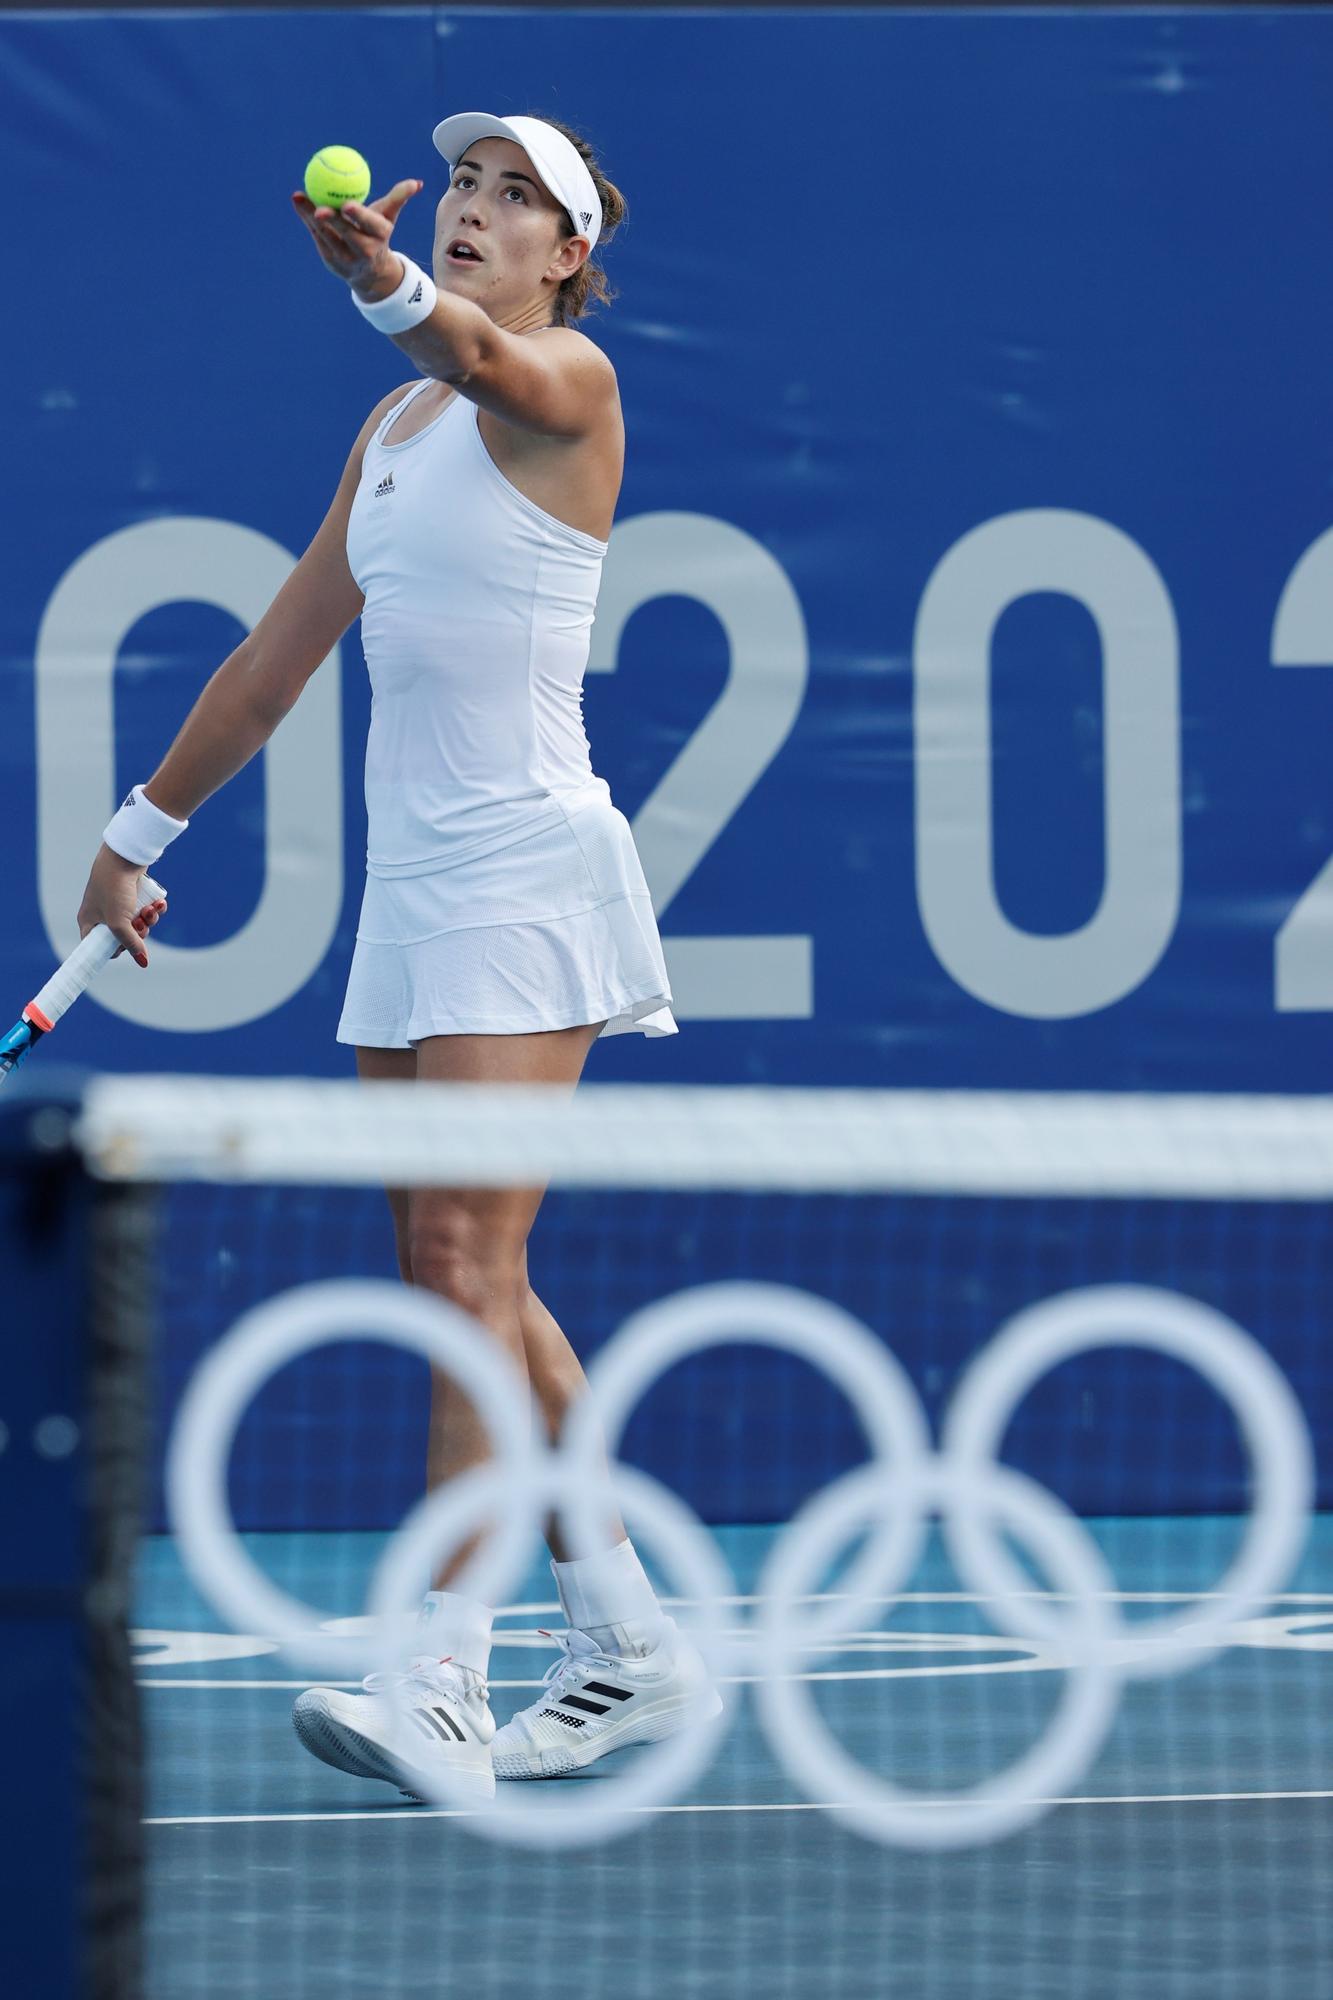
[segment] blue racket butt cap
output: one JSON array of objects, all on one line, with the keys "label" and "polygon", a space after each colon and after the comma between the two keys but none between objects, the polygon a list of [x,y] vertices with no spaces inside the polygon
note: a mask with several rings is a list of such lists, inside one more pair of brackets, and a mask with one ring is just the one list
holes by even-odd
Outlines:
[{"label": "blue racket butt cap", "polygon": [[41,1038],[43,1031],[30,1021],[22,1018],[0,1041],[0,1077],[7,1076],[15,1069],[37,1040]]}]

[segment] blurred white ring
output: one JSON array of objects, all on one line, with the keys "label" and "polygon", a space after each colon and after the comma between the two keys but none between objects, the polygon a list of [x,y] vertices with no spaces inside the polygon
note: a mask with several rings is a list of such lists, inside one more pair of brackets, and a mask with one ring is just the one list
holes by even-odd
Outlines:
[{"label": "blurred white ring", "polygon": [[[306,1352],[337,1342],[383,1340],[419,1353],[459,1383],[474,1402],[501,1464],[513,1468],[530,1451],[529,1390],[510,1362],[465,1313],[434,1294],[382,1280],[331,1280],[291,1289],[244,1314],[202,1360],[191,1379],[173,1425],[166,1466],[167,1503],[183,1559],[194,1582],[238,1629],[277,1638],[288,1655],[311,1671],[342,1675],[360,1670],[367,1648],[354,1638],[332,1636],[317,1629],[328,1614],[284,1592],[260,1569],[242,1542],[229,1506],[226,1477],[235,1436],[248,1403],[277,1371]],[[531,1525],[513,1508],[496,1537],[480,1549],[459,1586],[484,1596],[495,1571],[512,1567],[514,1545],[527,1546]]]},{"label": "blurred white ring", "polygon": [[[876,1461],[904,1472],[930,1455],[931,1441],[926,1416],[913,1385],[896,1357],[859,1319],[832,1302],[792,1287],[736,1280],[678,1292],[632,1314],[588,1367],[589,1395],[570,1411],[560,1449],[594,1469],[602,1451],[616,1458],[625,1426],[636,1403],[673,1365],[690,1356],[722,1344],[762,1345],[782,1350],[806,1362],[844,1393],[865,1429]],[[849,1569],[838,1596],[804,1610],[800,1619],[807,1636],[832,1636],[855,1625],[860,1603],[882,1595],[884,1577],[909,1572],[919,1553],[926,1524],[906,1508],[876,1531]],[[574,1489],[570,1525],[581,1545],[596,1546],[597,1523],[590,1510],[591,1480],[586,1495]],[[743,1664],[753,1650],[744,1636],[731,1640],[733,1665]]]},{"label": "blurred white ring", "polygon": [[[587,1843],[643,1825],[652,1809],[670,1802],[707,1769],[732,1720],[732,1711],[725,1706],[717,1716],[702,1716],[656,1744],[639,1748],[629,1766],[592,1784],[561,1787],[561,1796],[540,1804],[541,1784],[501,1785],[494,1807],[478,1808],[443,1761],[436,1772],[416,1765],[435,1804],[467,1813],[466,1828],[484,1838],[535,1848],[560,1848]],[[381,1632],[380,1666],[390,1703],[396,1705],[397,1677],[403,1669],[403,1616],[419,1602],[422,1575],[436,1573],[452,1552],[495,1510],[511,1504],[531,1528],[587,1481],[583,1463],[543,1452],[525,1467],[485,1465],[427,1496],[410,1514],[387,1546],[372,1580],[368,1601],[373,1628]],[[701,1522],[678,1497],[640,1471],[619,1464],[600,1476],[603,1500],[613,1492],[650,1554],[657,1557],[678,1592],[694,1601],[702,1615],[689,1634],[715,1672],[722,1657],[723,1642],[717,1626],[718,1607],[734,1593],[734,1580]],[[525,1549],[504,1586],[509,1588],[523,1576]]]},{"label": "blurred white ring", "polygon": [[[941,1455],[960,1469],[982,1474],[994,1462],[1017,1404],[1043,1374],[1063,1361],[1102,1346],[1130,1346],[1158,1352],[1192,1366],[1230,1406],[1248,1447],[1254,1476],[1254,1501],[1239,1552],[1203,1609],[1161,1614],[1122,1627],[1127,1675],[1146,1676],[1184,1668],[1225,1647],[1228,1627],[1250,1616],[1284,1585],[1301,1550],[1313,1494],[1313,1462],[1308,1432],[1298,1401],[1282,1373],[1258,1342],[1222,1313],[1198,1301],[1155,1288],[1123,1285],[1078,1289],[1028,1308],[1007,1322],[969,1368],[950,1403],[942,1430]],[[1064,1609],[1041,1603],[991,1527],[970,1508],[946,1520],[946,1538],[959,1572],[975,1591],[986,1586],[1015,1634],[1062,1640]]]},{"label": "blurred white ring", "polygon": [[[941,1458],[898,1474],[873,1464],[850,1473],[818,1494],[793,1520],[772,1551],[760,1578],[761,1628],[768,1651],[767,1673],[755,1688],[760,1722],[774,1754],[812,1799],[827,1801],[830,1814],[866,1838],[921,1849],[948,1848],[1001,1837],[1037,1818],[1092,1763],[1114,1717],[1121,1676],[1113,1659],[1118,1623],[1111,1606],[1112,1579],[1097,1547],[1079,1521],[1053,1495],[1018,1473],[997,1465],[964,1467]],[[978,1505],[1031,1551],[1056,1586],[1071,1595],[1077,1611],[1062,1635],[1072,1650],[1063,1700],[1039,1740],[1009,1767],[968,1789],[947,1793],[915,1792],[868,1771],[854,1760],[822,1718],[797,1649],[800,1633],[791,1611],[847,1538],[888,1506],[928,1517]]]}]

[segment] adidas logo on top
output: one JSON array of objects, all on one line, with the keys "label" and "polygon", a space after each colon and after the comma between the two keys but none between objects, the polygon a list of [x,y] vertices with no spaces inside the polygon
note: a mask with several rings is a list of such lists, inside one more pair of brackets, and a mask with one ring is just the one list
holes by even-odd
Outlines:
[{"label": "adidas logo on top", "polygon": [[580,211],[583,223],[585,228],[591,227],[592,213],[588,211]]},{"label": "adidas logo on top", "polygon": [[376,488],[374,498],[384,497],[394,492],[394,483],[392,470],[380,482]]}]

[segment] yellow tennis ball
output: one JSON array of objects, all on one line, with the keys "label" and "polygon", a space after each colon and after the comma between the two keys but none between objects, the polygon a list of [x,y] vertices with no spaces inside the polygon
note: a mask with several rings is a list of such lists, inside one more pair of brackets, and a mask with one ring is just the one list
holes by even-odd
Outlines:
[{"label": "yellow tennis ball", "polygon": [[304,185],[306,194],[315,205],[339,208],[346,202],[363,202],[371,187],[371,173],[367,162],[355,149],[344,146],[326,146],[316,153],[305,168]]}]

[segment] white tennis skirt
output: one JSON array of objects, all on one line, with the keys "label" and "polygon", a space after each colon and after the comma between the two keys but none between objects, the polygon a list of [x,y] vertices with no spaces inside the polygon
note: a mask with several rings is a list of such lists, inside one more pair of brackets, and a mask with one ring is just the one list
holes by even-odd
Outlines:
[{"label": "white tennis skirt", "polygon": [[337,1041],[365,1047],[406,1048],[434,1034],[529,1034],[603,1021],[606,1036],[636,1030],[652,1037],[677,1033],[662,948],[650,896],[628,821],[602,792],[506,847],[434,872],[404,877],[368,876]]}]

